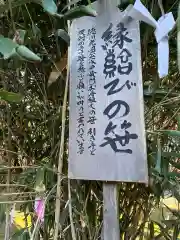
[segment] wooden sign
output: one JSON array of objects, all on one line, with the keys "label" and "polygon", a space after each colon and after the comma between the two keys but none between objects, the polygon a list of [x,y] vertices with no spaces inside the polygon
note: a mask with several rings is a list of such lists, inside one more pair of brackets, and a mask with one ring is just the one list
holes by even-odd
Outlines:
[{"label": "wooden sign", "polygon": [[124,16],[127,13],[121,13],[118,8],[114,8],[110,15],[106,12],[100,12],[96,18],[90,17],[84,17],[74,20],[71,26],[70,33],[71,44],[70,45],[70,124],[69,147],[69,178],[76,179],[98,180],[107,181],[142,182],[147,183],[148,179],[144,121],[143,94],[141,66],[141,56],[140,41],[139,22],[131,19],[131,21],[125,21]]}]

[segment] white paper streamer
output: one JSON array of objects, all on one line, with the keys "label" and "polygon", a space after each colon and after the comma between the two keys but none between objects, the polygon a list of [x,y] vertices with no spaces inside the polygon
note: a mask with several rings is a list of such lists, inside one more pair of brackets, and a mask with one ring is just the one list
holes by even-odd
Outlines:
[{"label": "white paper streamer", "polygon": [[156,21],[149,12],[146,7],[142,4],[140,0],[136,0],[135,3],[130,10],[128,14],[128,16],[132,17],[132,18],[137,20],[142,21],[156,28],[157,27],[157,23]]},{"label": "white paper streamer", "polygon": [[128,16],[131,17],[136,20],[142,21],[156,28],[155,33],[156,40],[158,44],[158,70],[159,76],[160,78],[164,77],[168,75],[169,65],[169,49],[168,34],[173,28],[175,24],[175,21],[173,16],[171,12],[160,17],[158,21],[155,20],[147,9],[141,2],[140,0],[136,0],[134,5],[132,6],[128,12]]},{"label": "white paper streamer", "polygon": [[168,13],[163,16],[160,17],[158,21],[158,25],[155,31],[155,34],[156,40],[158,44],[158,69],[159,77],[162,78],[168,75],[169,65],[169,47],[168,34],[173,28],[175,24],[175,21],[173,16],[172,13]]}]

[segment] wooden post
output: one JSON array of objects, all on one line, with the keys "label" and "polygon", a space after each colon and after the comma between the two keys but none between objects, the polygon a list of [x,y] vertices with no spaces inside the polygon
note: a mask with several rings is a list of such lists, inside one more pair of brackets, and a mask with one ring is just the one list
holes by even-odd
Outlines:
[{"label": "wooden post", "polygon": [[[118,188],[117,183],[105,182],[103,184],[103,229],[102,240],[119,240],[120,238],[119,218],[119,213],[118,198],[119,200],[118,193]],[[117,6],[120,1],[114,0],[99,0],[102,6],[101,11],[109,11],[114,7],[113,5]]]},{"label": "wooden post", "polygon": [[103,183],[103,197],[104,201],[103,210],[103,240],[108,240],[112,239],[113,240],[119,240],[120,238],[119,219],[118,199],[118,188],[116,183]]}]

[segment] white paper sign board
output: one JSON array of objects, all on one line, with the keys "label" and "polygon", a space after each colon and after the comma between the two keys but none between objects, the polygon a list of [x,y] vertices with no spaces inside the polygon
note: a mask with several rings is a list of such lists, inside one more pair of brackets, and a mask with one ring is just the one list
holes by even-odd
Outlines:
[{"label": "white paper sign board", "polygon": [[70,124],[69,147],[69,178],[75,179],[134,182],[148,182],[148,178],[146,148],[144,120],[143,95],[141,65],[141,56],[140,41],[139,22],[133,20],[129,22],[124,22],[122,13],[115,7],[111,14],[104,13],[99,14],[97,18],[89,17],[84,17],[74,20],[71,26],[70,33],[71,42],[70,47]]}]

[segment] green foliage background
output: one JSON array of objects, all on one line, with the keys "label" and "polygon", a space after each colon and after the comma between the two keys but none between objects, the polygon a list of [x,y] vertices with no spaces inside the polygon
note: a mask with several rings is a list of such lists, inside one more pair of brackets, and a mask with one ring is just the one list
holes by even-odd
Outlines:
[{"label": "green foliage background", "polygon": [[[63,165],[61,177],[61,201],[58,239],[69,239],[95,240],[100,239],[102,227],[102,186],[101,182],[79,181],[72,181],[68,183],[67,177],[68,141],[68,99],[66,103],[67,116],[63,118],[63,102],[66,86],[68,36],[62,30],[68,31],[67,20],[73,16],[68,16],[67,2],[62,0],[53,1],[25,0],[0,0],[0,34],[11,39],[15,39],[18,44],[26,46],[29,50],[19,52],[12,56],[5,58],[1,54],[0,63],[0,193],[0,223],[8,222],[8,216],[4,213],[9,211],[12,204],[16,202],[16,207],[31,214],[34,222],[30,233],[36,232],[34,239],[53,239],[55,226],[55,213],[57,205],[56,187],[58,172],[58,163],[62,161],[59,148],[63,146]],[[177,239],[179,228],[179,212],[174,212],[171,222],[166,221],[158,223],[160,231],[157,233],[154,227],[154,223],[150,218],[151,211],[159,205],[159,201],[167,192],[180,201],[180,186],[179,182],[180,174],[180,152],[179,140],[180,132],[180,99],[179,94],[180,78],[177,63],[177,32],[176,27],[171,33],[169,38],[170,46],[170,69],[168,77],[160,80],[157,73],[157,45],[154,38],[153,29],[142,23],[141,28],[142,59],[145,111],[149,172],[149,186],[138,184],[119,184],[119,198],[121,239]],[[33,215],[34,196],[42,194],[47,198],[46,211],[44,225],[34,229],[36,221]],[[177,19],[179,1],[171,0],[165,0],[163,4],[165,12],[172,11]],[[158,1],[145,0],[143,2],[157,19],[161,16]],[[30,234],[17,231],[13,239],[30,239]],[[81,9],[75,12],[74,18],[81,14],[93,14]],[[62,137],[63,121],[65,125],[64,146],[62,144]],[[77,5],[86,5],[91,1],[76,1]],[[128,1],[123,1],[121,8],[126,7]],[[2,38],[0,38],[0,50],[2,47]],[[68,192],[68,185],[71,191]]]}]

